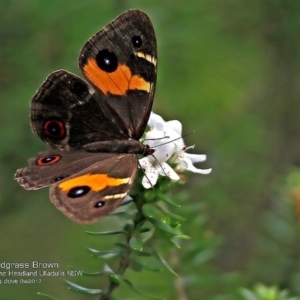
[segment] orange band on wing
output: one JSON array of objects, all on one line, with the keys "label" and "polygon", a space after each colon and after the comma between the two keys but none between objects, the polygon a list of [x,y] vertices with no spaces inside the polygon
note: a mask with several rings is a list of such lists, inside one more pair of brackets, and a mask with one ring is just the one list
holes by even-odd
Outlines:
[{"label": "orange band on wing", "polygon": [[125,95],[128,90],[136,90],[134,89],[143,90],[149,92],[150,90],[150,83],[146,81],[141,77],[137,75],[132,75],[129,67],[125,65],[118,65],[118,68],[113,72],[105,72],[99,68],[95,59],[89,59],[86,64],[83,68],[85,74],[90,81],[95,85],[105,94],[110,93],[114,95]]},{"label": "orange band on wing", "polygon": [[112,178],[105,174],[84,174],[86,175],[79,176],[65,181],[60,184],[59,183],[59,187],[63,192],[67,192],[71,189],[78,186],[89,186],[93,191],[97,192],[102,190],[108,186],[118,186],[123,184],[127,184],[130,180],[130,178]]}]

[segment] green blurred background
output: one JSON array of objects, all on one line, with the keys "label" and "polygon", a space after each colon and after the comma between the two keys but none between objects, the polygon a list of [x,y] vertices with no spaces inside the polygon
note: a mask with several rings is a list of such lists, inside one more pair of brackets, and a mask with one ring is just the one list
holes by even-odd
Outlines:
[{"label": "green blurred background", "polygon": [[[88,271],[99,271],[104,262],[91,257],[86,248],[91,246],[104,251],[115,239],[85,235],[84,230],[117,229],[121,226],[115,218],[107,218],[96,224],[83,226],[74,223],[57,211],[49,201],[47,189],[33,192],[23,190],[13,179],[15,170],[26,165],[28,158],[45,149],[45,145],[31,133],[28,116],[30,100],[38,87],[50,72],[64,68],[79,75],[77,63],[78,53],[87,39],[122,12],[130,8],[140,8],[150,15],[157,35],[159,64],[154,110],[167,120],[178,119],[183,123],[183,135],[196,131],[185,138],[187,145],[196,144],[194,152],[208,154],[208,160],[198,167],[213,167],[212,175],[206,176],[193,174],[187,177],[185,185],[176,189],[176,193],[184,192],[186,196],[179,213],[187,219],[182,228],[193,239],[183,241],[176,270],[182,275],[186,299],[242,299],[238,291],[241,286],[250,288],[258,282],[288,290],[294,295],[300,296],[300,239],[297,215],[300,205],[300,171],[300,71],[300,2],[296,0],[209,0],[130,1],[104,0],[67,1],[55,0],[0,0],[0,87],[1,97],[0,120],[1,127],[0,168],[0,262],[58,262],[62,271],[69,265]],[[44,277],[41,284],[0,285],[0,299],[41,299],[35,292],[40,291],[61,299],[98,299],[68,291],[62,277]],[[136,273],[129,271],[126,276],[141,289],[171,299],[180,299],[177,280],[165,271],[159,274],[146,272]],[[101,288],[103,283],[100,277],[67,278],[90,288]],[[123,287],[117,294],[125,298],[146,299]],[[166,249],[164,257],[170,256]]]}]

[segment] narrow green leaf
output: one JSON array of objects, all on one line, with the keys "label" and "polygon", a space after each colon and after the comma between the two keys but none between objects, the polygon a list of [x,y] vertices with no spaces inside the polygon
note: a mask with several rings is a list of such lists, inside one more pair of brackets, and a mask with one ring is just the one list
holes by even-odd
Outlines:
[{"label": "narrow green leaf", "polygon": [[193,259],[194,263],[198,265],[198,264],[202,264],[210,260],[215,257],[215,253],[211,249],[207,249],[199,252],[197,254]]},{"label": "narrow green leaf", "polygon": [[128,211],[124,211],[114,212],[109,215],[111,215],[118,216],[120,219],[125,220],[131,220],[135,218],[136,212],[135,210],[126,210]]},{"label": "narrow green leaf", "polygon": [[96,276],[105,275],[106,273],[102,271],[97,271],[99,272],[83,272],[84,275],[89,276]]},{"label": "narrow green leaf", "polygon": [[[178,230],[179,232],[181,225],[182,224],[177,221],[169,222],[167,222],[171,219],[167,218],[165,219],[165,223],[167,223],[173,228]],[[162,221],[164,221],[163,219]]]},{"label": "narrow green leaf", "polygon": [[176,235],[176,238],[187,239],[191,239],[191,237],[180,232]]},{"label": "narrow green leaf", "polygon": [[152,205],[148,204],[144,204],[142,207],[142,211],[144,216],[151,219],[155,218],[156,214],[155,215],[155,211]]},{"label": "narrow green leaf", "polygon": [[115,245],[120,248],[122,249],[126,249],[129,247],[123,243],[117,242],[116,241]]},{"label": "narrow green leaf", "polygon": [[149,228],[140,228],[139,231],[140,233],[144,233],[149,232],[152,230]]},{"label": "narrow green leaf", "polygon": [[156,258],[162,263],[169,272],[177,277],[179,277],[179,276],[169,265],[159,253],[153,248],[153,253]]},{"label": "narrow green leaf", "polygon": [[[145,217],[147,217],[150,222],[158,229],[165,232],[172,234],[177,236],[179,232],[178,231],[178,230],[172,227],[166,223],[161,221],[155,217],[155,211],[152,205],[148,204],[145,204],[142,208],[143,213]],[[179,224],[178,223],[177,225],[178,221],[176,224],[177,227],[181,225]]]},{"label": "narrow green leaf", "polygon": [[57,298],[53,298],[52,296],[39,292],[37,292],[37,295],[45,297],[52,300],[59,300]]},{"label": "narrow green leaf", "polygon": [[163,222],[159,221],[161,220],[153,219],[149,218],[149,220],[155,227],[156,228],[160,230],[176,236],[178,235],[178,230],[177,230],[173,228],[167,224]]},{"label": "narrow green leaf", "polygon": [[177,238],[188,239],[190,239],[190,237],[186,235],[181,232],[181,225],[178,221],[174,221],[176,222],[168,223],[170,227],[171,227],[176,230],[177,234],[176,235]]},{"label": "narrow green leaf", "polygon": [[178,204],[172,200],[167,196],[164,195],[164,194],[160,194],[157,196],[161,199],[160,200],[171,206],[179,208],[182,206]]},{"label": "narrow green leaf", "polygon": [[110,231],[96,232],[86,231],[87,234],[96,235],[113,235],[120,234],[124,234],[124,231]]},{"label": "narrow green leaf", "polygon": [[120,284],[124,281],[123,280],[122,276],[115,274],[111,274],[110,277],[111,281],[115,283]]},{"label": "narrow green leaf", "polygon": [[89,289],[81,286],[69,281],[65,280],[69,288],[70,289],[83,294],[90,295],[98,295],[102,293],[102,290],[98,289]]},{"label": "narrow green leaf", "polygon": [[152,256],[152,253],[143,251],[135,251],[134,253],[139,256],[145,257],[149,257]]},{"label": "narrow green leaf", "polygon": [[131,269],[136,272],[140,272],[144,269],[143,268],[140,264],[137,264],[134,260],[130,260],[129,267]]},{"label": "narrow green leaf", "polygon": [[186,205],[182,207],[182,210],[186,212],[196,212],[196,211],[200,213],[201,214],[203,214],[204,208],[204,203],[203,205],[204,201],[203,203],[198,201],[199,202],[189,203],[189,205]]},{"label": "narrow green leaf", "polygon": [[108,264],[104,264],[103,269],[102,271],[106,273],[114,273],[112,269],[110,268]]},{"label": "narrow green leaf", "polygon": [[169,211],[165,209],[156,203],[155,206],[158,209],[168,216],[176,220],[181,221],[185,221],[185,218],[184,218]]},{"label": "narrow green leaf", "polygon": [[155,265],[152,260],[152,262],[146,263],[145,261],[141,261],[134,258],[131,258],[131,261],[135,264],[146,270],[156,272],[161,272],[162,270],[162,269],[158,267],[160,266]]},{"label": "narrow green leaf", "polygon": [[88,249],[92,254],[94,256],[99,257],[97,258],[109,259],[117,256],[123,253],[119,250],[104,251],[100,251],[92,248],[88,248]]},{"label": "narrow green leaf", "polygon": [[134,228],[132,224],[125,224],[124,228],[124,232],[130,233],[131,234],[133,232]]},{"label": "narrow green leaf", "polygon": [[153,193],[153,190],[146,190],[148,189],[144,190],[143,195],[143,196],[146,201],[146,202],[150,202],[154,200],[156,196],[156,193]]},{"label": "narrow green leaf", "polygon": [[137,293],[143,296],[153,299],[161,300],[165,300],[167,299],[163,298],[156,296],[147,294],[142,292],[135,288],[131,282],[129,280],[125,279],[124,278],[124,282],[130,287]]},{"label": "narrow green leaf", "polygon": [[166,242],[167,242],[173,247],[179,249],[181,249],[181,247],[177,242],[170,240],[166,240]]},{"label": "narrow green leaf", "polygon": [[130,248],[137,251],[141,251],[142,250],[144,246],[144,242],[140,238],[136,237],[132,237],[129,242],[129,244]]}]

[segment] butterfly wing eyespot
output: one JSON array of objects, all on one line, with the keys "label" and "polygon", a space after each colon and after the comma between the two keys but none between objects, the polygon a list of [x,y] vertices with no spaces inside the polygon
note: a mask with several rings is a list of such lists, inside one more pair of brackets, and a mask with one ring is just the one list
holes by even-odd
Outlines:
[{"label": "butterfly wing eyespot", "polygon": [[82,186],[78,186],[71,188],[67,194],[68,197],[73,198],[78,198],[84,196],[89,193],[89,192],[91,189],[92,188],[86,185]]},{"label": "butterfly wing eyespot", "polygon": [[140,48],[142,45],[143,44],[141,36],[138,36],[136,35],[132,37],[132,43],[135,48]]},{"label": "butterfly wing eyespot", "polygon": [[104,201],[100,201],[98,202],[93,206],[96,208],[100,208],[104,206],[105,204],[105,202]]},{"label": "butterfly wing eyespot", "polygon": [[95,59],[97,64],[100,69],[106,72],[110,73],[116,71],[118,67],[118,59],[116,55],[112,52],[106,49],[102,49],[104,50],[99,51]]},{"label": "butterfly wing eyespot", "polygon": [[41,158],[37,159],[36,164],[39,166],[44,166],[51,165],[58,162],[61,158],[61,156],[59,155],[51,155],[53,156],[39,157]]},{"label": "butterfly wing eyespot", "polygon": [[[91,191],[91,187],[90,187],[86,185],[82,186],[77,186],[73,188],[71,188],[67,194],[68,197],[71,198],[78,198],[82,197],[86,195]],[[105,201],[99,201],[95,203],[94,207],[96,208],[100,208],[104,206],[105,205]]]},{"label": "butterfly wing eyespot", "polygon": [[61,176],[56,176],[50,181],[52,182],[56,182],[60,181],[69,176],[70,175],[59,175]]},{"label": "butterfly wing eyespot", "polygon": [[73,93],[84,98],[88,95],[89,95],[89,91],[88,86],[81,81],[76,78],[72,78],[69,83],[70,84],[70,88]]},{"label": "butterfly wing eyespot", "polygon": [[49,137],[57,139],[64,139],[66,136],[66,129],[65,122],[59,118],[49,118],[44,122],[43,129],[44,133]]}]

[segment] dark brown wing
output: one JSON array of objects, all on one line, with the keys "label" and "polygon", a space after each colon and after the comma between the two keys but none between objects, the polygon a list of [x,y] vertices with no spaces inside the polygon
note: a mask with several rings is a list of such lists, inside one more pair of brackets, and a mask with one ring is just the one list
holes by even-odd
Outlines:
[{"label": "dark brown wing", "polygon": [[36,134],[45,142],[53,148],[58,148],[63,150],[76,149],[82,148],[85,144],[96,141],[101,141],[126,138],[127,133],[126,129],[121,127],[114,119],[103,101],[99,101],[99,96],[95,97],[93,89],[83,80],[73,74],[63,70],[50,74],[34,96],[31,105],[31,123],[33,131]]},{"label": "dark brown wing", "polygon": [[154,30],[151,22],[148,16],[144,13],[138,10],[129,10],[122,14],[94,36],[86,43],[81,52],[79,59],[79,65],[83,74],[86,78],[94,87],[99,95],[99,100],[104,101],[116,122],[120,124],[120,128],[126,128],[128,138],[139,139],[143,133],[147,123],[152,106],[156,81],[156,65],[157,59],[156,40]]},{"label": "dark brown wing", "polygon": [[49,150],[51,151],[41,152],[35,157],[28,160],[28,165],[30,166],[16,170],[15,178],[21,186],[28,190],[34,190],[55,184],[59,181],[64,180],[76,174],[81,171],[83,171],[91,166],[100,162],[103,166],[113,158],[119,157],[118,155],[111,153],[88,153],[84,151],[71,151]]},{"label": "dark brown wing", "polygon": [[55,206],[71,219],[79,223],[89,223],[94,222],[105,216],[115,210],[126,196],[131,188],[135,178],[137,170],[137,159],[135,155],[131,154],[115,154],[94,164],[82,171],[74,175],[51,186],[50,191],[50,197]]}]

